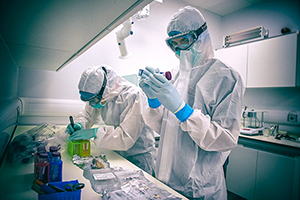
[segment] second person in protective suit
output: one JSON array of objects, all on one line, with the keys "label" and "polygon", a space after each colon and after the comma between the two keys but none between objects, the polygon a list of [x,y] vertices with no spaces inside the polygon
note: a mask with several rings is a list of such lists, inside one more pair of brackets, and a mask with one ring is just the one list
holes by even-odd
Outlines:
[{"label": "second person in protective suit", "polygon": [[157,69],[146,67],[139,84],[148,97],[149,108],[145,110],[144,117],[147,125],[160,134],[160,139],[158,153],[156,160],[156,177],[174,189],[190,199],[227,199],[227,194],[223,166],[230,152],[237,144],[239,133],[244,87],[239,73],[214,57],[213,50],[205,19],[197,9],[188,6],[181,9],[173,15],[167,29],[168,37],[166,43],[180,60],[180,66],[172,71],[172,81],[168,81]]},{"label": "second person in protective suit", "polygon": [[[142,111],[147,101],[145,94],[139,88],[135,86],[116,74],[113,69],[107,66],[92,67],[85,70],[82,74],[78,86],[81,100],[87,102],[85,108],[75,119],[75,123],[72,127],[69,123],[67,128],[70,134],[69,140],[86,139],[94,138],[94,142],[99,147],[112,150],[116,150],[119,154],[151,175],[154,175],[154,169],[155,151],[154,142],[155,142],[153,130],[146,126],[142,117]],[[89,129],[95,124],[99,122],[102,118],[106,126],[101,126],[97,129]]]}]

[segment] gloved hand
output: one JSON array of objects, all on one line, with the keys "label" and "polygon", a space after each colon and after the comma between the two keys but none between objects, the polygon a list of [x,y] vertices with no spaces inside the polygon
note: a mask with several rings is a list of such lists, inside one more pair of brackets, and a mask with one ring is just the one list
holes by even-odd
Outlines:
[{"label": "gloved hand", "polygon": [[79,130],[75,132],[71,135],[69,137],[68,141],[73,140],[85,139],[89,139],[95,137],[96,137],[97,130],[99,129],[95,128],[92,128],[94,129],[87,129]]},{"label": "gloved hand", "polygon": [[147,67],[146,68],[143,73],[148,78],[145,78],[149,87],[149,89],[153,96],[157,97],[159,100],[164,106],[166,108],[172,112],[174,113],[184,102],[176,89],[171,82],[170,82],[162,75],[157,73],[153,73],[153,71]]},{"label": "gloved hand", "polygon": [[148,84],[147,83],[147,79],[148,77],[143,74],[141,80],[140,78],[139,85],[140,87],[149,99],[154,99],[156,98],[151,91]]},{"label": "gloved hand", "polygon": [[74,132],[82,129],[82,125],[80,123],[76,123],[72,126],[71,122],[67,127],[67,132],[70,134],[74,133]]},{"label": "gloved hand", "polygon": [[[156,108],[160,106],[161,104],[159,100],[154,96],[149,87],[148,82],[150,82],[151,81],[148,76],[147,76],[143,74],[142,73],[142,77],[139,83],[139,85],[145,94],[147,95],[148,99],[148,103],[149,107],[154,108]],[[156,69],[150,67],[146,67],[146,69],[144,71],[147,69],[152,72],[155,73],[159,73],[159,69],[156,68]]]},{"label": "gloved hand", "polygon": [[[145,75],[144,74],[143,72],[142,77],[139,82],[139,85],[144,92],[147,96],[150,99],[154,99],[156,98],[151,91],[148,84],[149,80],[149,77]],[[145,72],[147,70],[151,72],[152,73],[158,73],[160,72],[158,68],[155,69],[150,67],[145,67],[147,68],[143,71]]]}]

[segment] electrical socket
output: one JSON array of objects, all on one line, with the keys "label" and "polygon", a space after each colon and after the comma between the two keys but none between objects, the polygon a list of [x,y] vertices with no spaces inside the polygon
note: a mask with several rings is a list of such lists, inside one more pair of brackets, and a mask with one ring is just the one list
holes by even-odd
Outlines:
[{"label": "electrical socket", "polygon": [[297,122],[297,116],[298,115],[294,114],[289,113],[287,119],[288,122]]}]

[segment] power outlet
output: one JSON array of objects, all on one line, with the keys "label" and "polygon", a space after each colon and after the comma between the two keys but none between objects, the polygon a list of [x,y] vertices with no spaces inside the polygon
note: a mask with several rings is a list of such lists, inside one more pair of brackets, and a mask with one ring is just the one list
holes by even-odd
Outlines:
[{"label": "power outlet", "polygon": [[290,122],[297,122],[297,115],[295,114],[288,114],[287,121]]}]

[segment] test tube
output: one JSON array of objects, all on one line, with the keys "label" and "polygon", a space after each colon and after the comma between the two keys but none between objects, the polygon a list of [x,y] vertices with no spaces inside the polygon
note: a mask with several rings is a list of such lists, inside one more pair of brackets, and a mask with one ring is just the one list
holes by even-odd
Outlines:
[{"label": "test tube", "polygon": [[[169,71],[165,71],[167,72],[158,72],[161,74],[166,77],[167,80],[171,80],[172,78],[171,72]],[[143,69],[139,69],[139,71],[138,76],[141,77],[143,73],[144,70]]]}]

